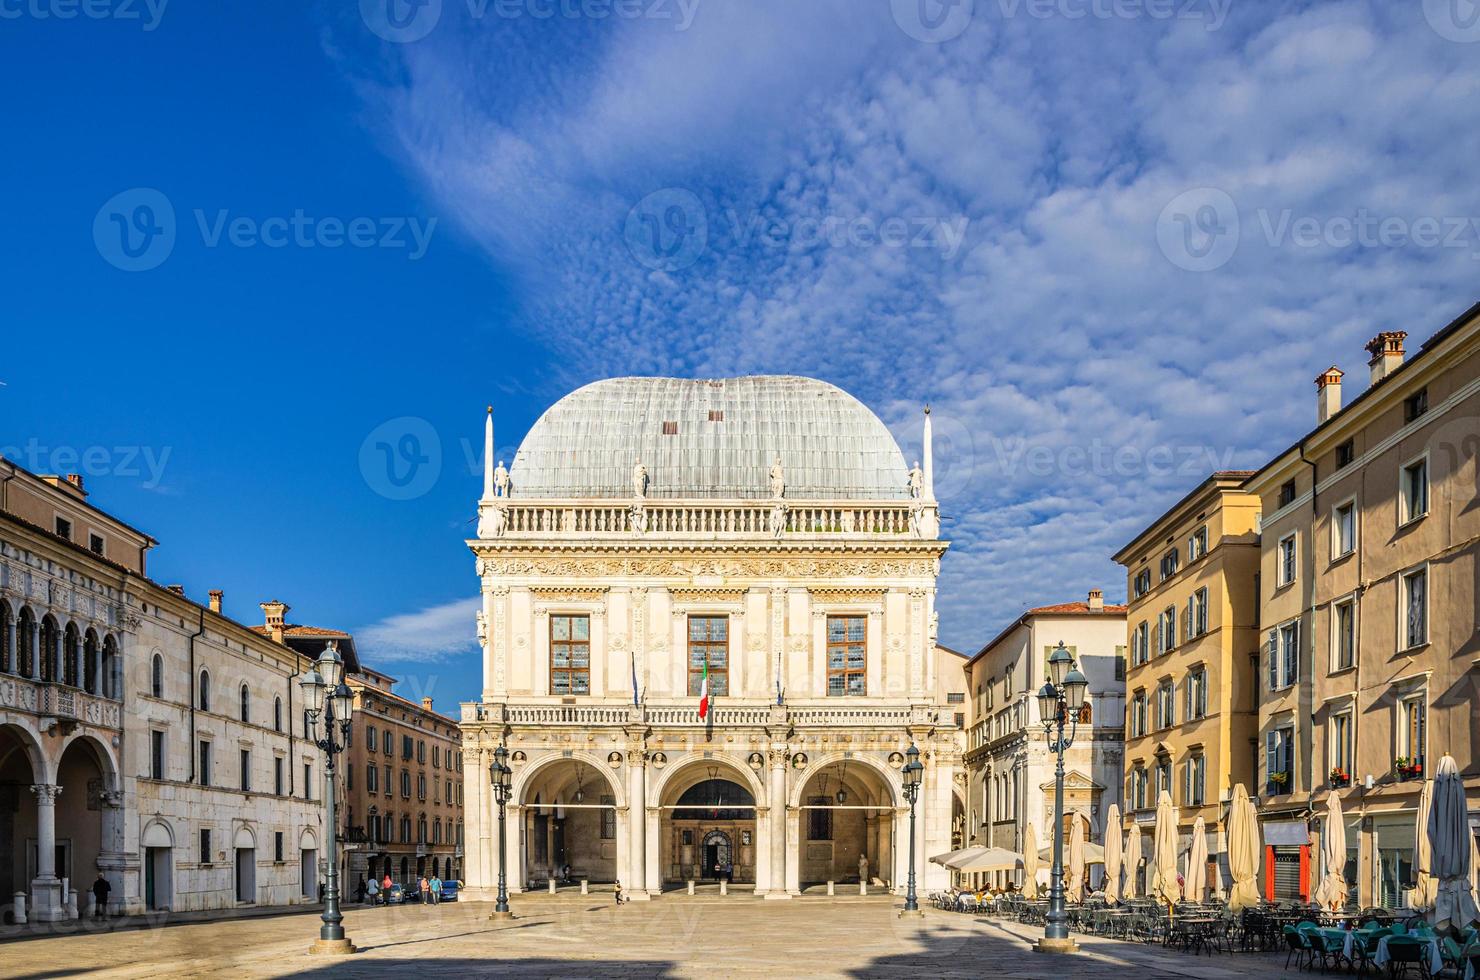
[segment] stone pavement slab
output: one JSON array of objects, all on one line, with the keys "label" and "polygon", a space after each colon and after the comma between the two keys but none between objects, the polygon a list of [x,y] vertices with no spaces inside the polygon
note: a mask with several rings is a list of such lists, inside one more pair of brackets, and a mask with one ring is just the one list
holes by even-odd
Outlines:
[{"label": "stone pavement slab", "polygon": [[71,977],[289,977],[293,978],[556,977],[769,978],[793,977],[1058,978],[1182,978],[1283,977],[1283,954],[1197,956],[1113,940],[1082,938],[1083,951],[1070,957],[1049,957],[1030,950],[1036,931],[1014,923],[930,910],[921,918],[901,919],[888,898],[844,903],[808,898],[772,903],[748,897],[729,902],[673,896],[615,908],[608,897],[514,896],[515,921],[488,922],[489,904],[461,902],[432,907],[352,908],[346,915],[345,930],[362,951],[350,958],[330,960],[307,955],[319,925],[315,913],[164,926],[151,929],[19,939],[0,946],[0,974],[12,978]]}]

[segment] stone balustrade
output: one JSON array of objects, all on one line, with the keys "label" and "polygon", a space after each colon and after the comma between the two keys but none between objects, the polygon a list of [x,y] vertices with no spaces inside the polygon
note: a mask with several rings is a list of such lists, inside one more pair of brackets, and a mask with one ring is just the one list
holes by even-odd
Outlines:
[{"label": "stone balustrade", "polygon": [[16,710],[42,716],[81,722],[93,726],[116,729],[121,728],[121,707],[118,702],[60,684],[44,682],[9,674],[0,674],[0,708]]},{"label": "stone balustrade", "polygon": [[580,728],[639,724],[655,726],[703,728],[713,724],[716,728],[765,727],[780,723],[811,728],[874,728],[932,724],[933,710],[918,711],[906,705],[877,705],[855,704],[788,706],[778,712],[769,701],[715,705],[710,719],[699,719],[696,699],[679,702],[650,702],[640,709],[630,704],[584,704],[513,702],[507,704],[471,702],[461,704],[461,719],[464,723],[491,722],[519,726],[566,726]]},{"label": "stone balustrade", "polygon": [[[781,537],[806,539],[836,537],[888,539],[936,537],[938,506],[932,501],[720,501],[667,501],[644,498],[621,501],[575,501],[540,499],[522,500],[516,497],[483,503],[485,536],[524,538],[632,536],[727,538]],[[502,515],[496,520],[490,515],[495,511]]]}]

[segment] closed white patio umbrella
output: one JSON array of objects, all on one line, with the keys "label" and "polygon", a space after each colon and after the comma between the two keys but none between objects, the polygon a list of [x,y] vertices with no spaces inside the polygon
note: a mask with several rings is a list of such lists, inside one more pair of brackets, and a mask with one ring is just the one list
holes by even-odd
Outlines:
[{"label": "closed white patio umbrella", "polygon": [[1177,878],[1177,862],[1178,846],[1175,813],[1169,793],[1163,789],[1158,798],[1154,830],[1154,867],[1150,890],[1151,896],[1171,905],[1181,900],[1182,890]]},{"label": "closed white patio umbrella", "polygon": [[1437,884],[1432,872],[1432,850],[1427,830],[1432,804],[1434,782],[1426,779],[1421,786],[1416,822],[1415,844],[1413,860],[1415,887],[1407,892],[1409,908],[1422,912],[1430,912],[1435,906]]},{"label": "closed white patio umbrella", "polygon": [[1124,899],[1128,901],[1138,898],[1137,878],[1142,860],[1142,833],[1139,827],[1133,827],[1129,833],[1124,857],[1125,873],[1123,895]]},{"label": "closed white patio umbrella", "polygon": [[1084,825],[1082,820],[1075,819],[1070,833],[1067,876],[1066,900],[1075,903],[1083,902],[1086,867],[1085,852]]},{"label": "closed white patio umbrella", "polygon": [[1347,845],[1343,814],[1339,796],[1333,791],[1327,798],[1327,813],[1322,834],[1322,853],[1325,873],[1315,893],[1315,902],[1326,909],[1337,910],[1347,901],[1348,885],[1344,878]]},{"label": "closed white patio umbrella", "polygon": [[1036,843],[1036,833],[1034,825],[1030,823],[1025,829],[1023,841],[1024,845],[1023,882],[1022,893],[1026,899],[1033,900],[1037,898],[1038,892],[1037,877],[1038,867],[1038,855]]},{"label": "closed white patio umbrella", "polygon": [[1106,901],[1111,905],[1117,904],[1120,896],[1120,878],[1122,865],[1121,820],[1120,810],[1118,804],[1111,804],[1107,812],[1104,839],[1105,867],[1105,882],[1103,888]]},{"label": "closed white patio umbrella", "polygon": [[1235,785],[1229,819],[1228,842],[1229,868],[1233,881],[1229,897],[1229,908],[1234,911],[1257,905],[1259,900],[1256,878],[1260,852],[1260,844],[1257,811],[1242,783]]},{"label": "closed white patio umbrella", "polygon": [[1437,929],[1453,928],[1464,929],[1480,917],[1470,885],[1472,843],[1464,785],[1454,758],[1445,754],[1437,767],[1427,831],[1431,846],[1434,876],[1438,880],[1435,904],[1430,917]]},{"label": "closed white patio umbrella", "polygon": [[1200,815],[1194,822],[1184,878],[1184,887],[1187,899],[1196,902],[1202,902],[1206,900],[1207,863],[1208,857],[1206,832],[1204,819]]}]

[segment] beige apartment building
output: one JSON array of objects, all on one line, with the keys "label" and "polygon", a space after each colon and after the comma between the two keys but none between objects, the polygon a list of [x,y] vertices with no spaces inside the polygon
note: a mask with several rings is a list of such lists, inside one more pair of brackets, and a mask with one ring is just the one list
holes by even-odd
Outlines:
[{"label": "beige apartment building", "polygon": [[1320,871],[1307,834],[1329,793],[1339,793],[1349,822],[1347,874],[1361,904],[1401,905],[1409,882],[1420,784],[1443,754],[1454,755],[1472,792],[1480,796],[1475,703],[1477,559],[1480,550],[1477,456],[1480,452],[1480,309],[1479,304],[1429,338],[1410,359],[1403,331],[1382,332],[1368,344],[1371,385],[1343,407],[1341,370],[1333,368],[1318,377],[1317,427],[1249,479],[1245,488],[1260,497],[1263,515],[1260,581],[1262,631],[1259,780],[1267,848],[1267,894],[1304,895]]},{"label": "beige apartment building", "polygon": [[1181,853],[1187,852],[1195,819],[1204,819],[1211,869],[1210,886],[1226,882],[1225,806],[1235,783],[1253,787],[1257,721],[1257,669],[1260,646],[1256,589],[1259,560],[1259,498],[1240,489],[1249,471],[1217,471],[1136,536],[1113,559],[1127,569],[1129,667],[1126,675],[1127,715],[1125,734],[1125,820],[1128,828],[1151,827],[1160,791],[1168,791],[1177,807]]},{"label": "beige apartment building", "polygon": [[[1026,826],[1034,824],[1040,848],[1050,846],[1056,760],[1048,749],[1035,695],[1047,678],[1047,655],[1063,641],[1089,682],[1087,705],[1074,730],[1074,742],[1065,757],[1065,835],[1075,819],[1085,823],[1087,841],[1102,842],[1108,805],[1121,802],[1125,701],[1125,606],[1104,603],[1101,590],[1094,590],[1083,600],[1031,608],[985,645],[965,665],[967,689],[972,701],[971,721],[967,732],[965,762],[967,846],[994,846],[1021,852]],[[996,873],[1000,885],[1021,876]]]}]

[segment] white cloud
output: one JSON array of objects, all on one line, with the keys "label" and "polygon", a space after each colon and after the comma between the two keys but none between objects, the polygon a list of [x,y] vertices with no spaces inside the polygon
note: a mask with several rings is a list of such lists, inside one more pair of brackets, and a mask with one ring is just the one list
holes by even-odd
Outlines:
[{"label": "white cloud", "polygon": [[[1004,17],[982,2],[968,31],[949,45],[918,44],[893,29],[886,3],[756,3],[703,5],[687,33],[656,25],[469,25],[397,51],[402,63],[366,89],[408,169],[523,288],[522,322],[568,366],[549,373],[545,399],[599,374],[801,372],[839,383],[876,408],[902,440],[917,438],[919,403],[932,401],[949,477],[940,482],[953,547],[942,577],[942,638],[968,649],[1023,606],[1124,587],[1108,555],[1217,465],[1256,465],[1313,424],[1315,374],[1336,362],[1360,388],[1363,341],[1379,329],[1403,328],[1418,340],[1472,302],[1480,241],[1465,249],[1301,247],[1269,240],[1265,225],[1281,216],[1480,216],[1480,186],[1471,179],[1480,133],[1472,124],[1480,77],[1472,48],[1442,40],[1415,5],[1369,1],[1235,6],[1219,31],[1201,22]],[[710,236],[693,266],[659,273],[636,261],[622,233],[630,207],[666,186],[689,188],[703,201]],[[1241,234],[1230,261],[1212,272],[1185,272],[1158,247],[1157,217],[1180,193],[1205,186],[1225,191],[1236,205]],[[824,218],[967,223],[961,250],[796,242],[797,229]],[[1117,465],[1081,464],[1078,456],[1109,448]]]},{"label": "white cloud", "polygon": [[396,614],[354,631],[358,650],[367,663],[383,663],[434,662],[452,659],[478,648],[475,623],[481,600],[475,597],[447,602],[408,613]]}]

